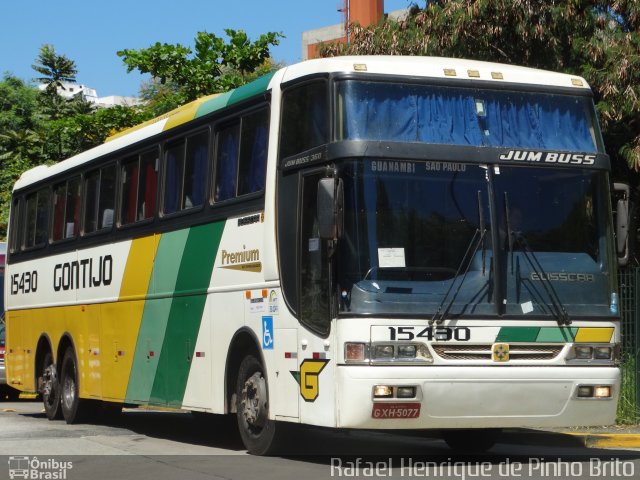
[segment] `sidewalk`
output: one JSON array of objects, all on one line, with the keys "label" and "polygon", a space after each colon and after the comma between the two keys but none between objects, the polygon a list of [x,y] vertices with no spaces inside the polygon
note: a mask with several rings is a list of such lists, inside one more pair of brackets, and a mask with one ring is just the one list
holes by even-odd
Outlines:
[{"label": "sidewalk", "polygon": [[500,441],[504,443],[523,444],[530,444],[552,446],[599,448],[640,448],[640,425],[618,425],[605,427],[565,428],[537,429],[505,429]]}]

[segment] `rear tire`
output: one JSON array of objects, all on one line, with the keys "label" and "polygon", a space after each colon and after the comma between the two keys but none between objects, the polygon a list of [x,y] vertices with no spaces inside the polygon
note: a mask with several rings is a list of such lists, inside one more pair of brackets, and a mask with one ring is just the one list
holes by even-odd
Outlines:
[{"label": "rear tire", "polygon": [[63,359],[61,372],[60,391],[60,401],[62,413],[66,423],[70,424],[79,423],[85,420],[89,413],[90,407],[90,401],[80,399],[77,369],[77,363],[74,352],[72,348],[68,348],[65,353]]},{"label": "rear tire", "polygon": [[50,351],[45,354],[42,365],[42,396],[45,413],[49,420],[56,420],[62,418],[62,412],[60,403],[60,385],[58,377],[58,372],[56,366],[53,362],[53,356]]},{"label": "rear tire", "polygon": [[449,447],[457,451],[471,453],[479,453],[484,452],[493,447],[502,433],[502,429],[467,429],[463,430],[446,430],[442,431],[442,437]]},{"label": "rear tire", "polygon": [[260,362],[252,355],[248,355],[241,362],[238,374],[236,389],[237,422],[242,442],[250,453],[256,455],[271,455],[276,453],[280,447],[279,442],[282,436],[283,426],[274,421],[269,419],[268,388],[264,368]]}]

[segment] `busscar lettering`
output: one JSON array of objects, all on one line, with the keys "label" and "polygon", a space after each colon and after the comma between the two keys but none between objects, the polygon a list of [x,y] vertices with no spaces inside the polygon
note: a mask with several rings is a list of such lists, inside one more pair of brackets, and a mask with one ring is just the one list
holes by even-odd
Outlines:
[{"label": "busscar lettering", "polygon": [[593,274],[587,273],[558,272],[557,272],[530,272],[530,279],[533,281],[541,281],[546,280],[550,281],[571,282],[594,282],[595,278]]},{"label": "busscar lettering", "polygon": [[590,154],[563,152],[546,152],[523,150],[510,150],[500,155],[500,160],[508,161],[527,162],[539,162],[557,164],[590,165],[595,165],[596,154]]},{"label": "busscar lettering", "polygon": [[53,285],[55,291],[64,291],[107,286],[111,284],[113,276],[113,259],[111,255],[105,255],[96,259],[92,258],[87,258],[76,261],[62,263],[55,265],[53,273]]}]

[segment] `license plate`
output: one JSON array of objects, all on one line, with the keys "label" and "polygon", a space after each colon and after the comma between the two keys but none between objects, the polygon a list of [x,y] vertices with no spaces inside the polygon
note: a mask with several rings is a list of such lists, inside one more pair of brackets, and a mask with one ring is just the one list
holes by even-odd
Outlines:
[{"label": "license plate", "polygon": [[374,403],[372,413],[372,418],[379,419],[399,419],[418,418],[420,414],[421,403]]}]

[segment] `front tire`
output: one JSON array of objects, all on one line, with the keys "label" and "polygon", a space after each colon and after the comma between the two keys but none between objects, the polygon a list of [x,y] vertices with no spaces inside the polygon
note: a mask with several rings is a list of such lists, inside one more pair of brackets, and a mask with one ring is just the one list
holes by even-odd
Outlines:
[{"label": "front tire", "polygon": [[62,418],[62,414],[60,396],[60,385],[56,366],[53,362],[53,356],[51,352],[47,352],[44,357],[42,365],[42,396],[45,413],[49,420],[56,420]]},{"label": "front tire", "polygon": [[241,363],[238,374],[236,389],[237,422],[242,442],[250,453],[256,455],[267,455],[274,454],[278,449],[278,439],[282,436],[280,431],[282,427],[269,418],[268,389],[266,376],[262,365],[253,355],[247,355]]}]

